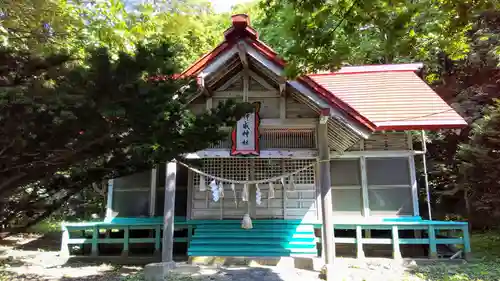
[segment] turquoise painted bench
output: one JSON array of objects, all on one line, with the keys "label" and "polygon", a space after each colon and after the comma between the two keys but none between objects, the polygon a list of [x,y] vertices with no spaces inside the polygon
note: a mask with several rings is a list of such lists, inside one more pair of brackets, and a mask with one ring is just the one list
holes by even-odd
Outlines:
[{"label": "turquoise painted bench", "polygon": [[[61,255],[69,255],[69,245],[78,245],[91,244],[91,256],[98,256],[98,245],[103,244],[123,244],[122,256],[128,256],[129,246],[132,243],[149,243],[154,244],[155,253],[159,253],[161,242],[161,232],[163,225],[163,217],[127,218],[118,217],[110,219],[106,219],[102,221],[74,222],[63,222],[61,225],[62,230],[61,251]],[[185,242],[189,243],[192,231],[192,225],[188,223],[184,217],[174,217],[174,226],[175,230],[180,230],[187,229],[188,233],[187,237],[175,237],[173,242]],[[145,238],[130,238],[130,230],[149,230],[153,232],[153,237]],[[117,230],[124,230],[123,238],[111,238],[107,237],[103,238],[99,237],[99,233],[108,233]],[[74,232],[81,233],[80,237],[71,237]],[[90,238],[87,238],[87,235],[90,231]]]}]

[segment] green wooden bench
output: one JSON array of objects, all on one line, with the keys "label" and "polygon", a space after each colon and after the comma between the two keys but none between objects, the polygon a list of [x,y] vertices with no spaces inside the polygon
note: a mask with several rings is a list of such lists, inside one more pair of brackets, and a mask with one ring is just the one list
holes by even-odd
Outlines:
[{"label": "green wooden bench", "polygon": [[[103,244],[123,244],[122,256],[127,256],[129,251],[129,245],[132,243],[149,243],[154,244],[155,253],[158,254],[161,246],[161,232],[163,225],[163,217],[126,218],[122,217],[111,218],[102,221],[76,222],[72,223],[64,221],[61,225],[62,230],[61,255],[69,255],[69,245],[78,245],[91,244],[91,256],[96,256],[99,254],[98,249],[98,245]],[[174,242],[184,242],[189,243],[192,231],[192,224],[189,224],[184,217],[174,217],[174,224],[175,230],[180,230],[187,229],[188,233],[187,237],[174,237]],[[130,238],[130,230],[148,230],[153,232],[153,237],[141,238]],[[123,230],[123,238],[109,238],[109,233]],[[105,238],[98,237],[101,232],[108,233]],[[75,232],[80,233],[79,237],[72,237]]]}]

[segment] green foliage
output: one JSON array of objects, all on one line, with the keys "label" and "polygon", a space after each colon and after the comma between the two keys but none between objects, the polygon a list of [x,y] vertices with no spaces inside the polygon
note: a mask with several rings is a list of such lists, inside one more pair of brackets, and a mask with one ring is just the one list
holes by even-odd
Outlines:
[{"label": "green foliage", "polygon": [[164,41],[174,42],[182,48],[183,52],[177,52],[177,57],[180,67],[184,68],[204,53],[211,49],[222,40],[222,32],[228,25],[229,17],[223,17],[214,14],[209,2],[192,0],[186,1],[181,0],[160,2],[153,4],[140,4],[127,8],[122,0],[106,1],[85,1],[35,0],[27,1],[5,0],[0,8],[0,14],[7,15],[0,18],[0,46],[8,47],[40,54],[49,54],[53,52],[65,52],[81,58],[85,56],[89,47],[106,47],[115,60],[119,52],[133,53],[137,42],[149,44]]},{"label": "green foliage", "polygon": [[344,64],[367,64],[398,63],[416,61],[423,61],[433,72],[437,71],[438,64],[437,55],[443,53],[451,59],[456,60],[465,58],[470,50],[467,32],[471,27],[470,19],[480,10],[489,5],[490,1],[476,1],[472,3],[464,1],[439,1],[431,0],[417,1],[395,0],[377,0],[361,1],[343,0],[327,1],[323,0],[309,1],[281,0],[266,0],[261,5],[266,14],[265,23],[276,29],[277,36],[269,37],[268,43],[274,46],[285,43],[283,55],[291,64],[291,73],[310,72],[321,70],[333,70]]},{"label": "green foliage", "polygon": [[121,52],[116,60],[111,59],[111,54],[104,49],[91,50],[83,63],[63,56],[40,57],[8,50],[0,52],[0,64],[6,66],[0,70],[0,114],[1,128],[0,193],[2,200],[0,215],[0,224],[8,225],[17,222],[30,225],[39,221],[81,190],[106,179],[123,176],[150,169],[156,164],[163,163],[189,152],[200,150],[226,137],[226,133],[219,130],[221,126],[232,126],[238,118],[252,109],[248,104],[236,104],[230,100],[207,113],[196,116],[188,109],[187,99],[197,88],[189,81],[171,78],[178,70],[174,49],[168,44],[138,46],[133,55]]}]

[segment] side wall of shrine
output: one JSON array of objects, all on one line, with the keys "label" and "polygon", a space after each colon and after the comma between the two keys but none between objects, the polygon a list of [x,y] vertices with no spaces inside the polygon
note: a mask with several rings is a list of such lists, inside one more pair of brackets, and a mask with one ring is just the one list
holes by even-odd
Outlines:
[{"label": "side wall of shrine", "polygon": [[[229,98],[260,103],[259,147],[261,152],[270,151],[284,155],[271,157],[264,153],[257,157],[229,156],[232,145],[231,132],[228,128],[228,138],[205,150],[200,158],[191,162],[207,174],[238,181],[267,179],[295,171],[317,161],[318,142],[317,129],[319,113],[287,91],[283,94],[261,76],[251,72],[247,81],[240,73],[227,80],[210,96],[201,95],[194,99],[190,106],[194,113],[200,113]],[[408,132],[380,132],[374,134],[368,139],[359,141],[342,153],[331,152],[331,178],[334,216],[384,216],[389,217],[418,215],[418,208],[412,140]],[[236,184],[234,193],[227,184],[224,189],[224,197],[214,202],[212,192],[199,190],[201,177],[181,166],[176,190],[176,215],[185,216],[189,219],[239,219],[248,212],[254,219],[303,219],[309,221],[318,221],[321,217],[320,205],[319,171],[315,165],[294,176],[295,190],[286,189],[289,183],[287,178],[284,187],[280,181],[273,182],[274,198],[268,198],[269,184],[259,184],[261,203],[256,205],[256,185],[248,185],[249,201],[242,202],[243,184]],[[161,216],[163,212],[163,191],[165,176],[164,164],[159,166],[154,173],[148,172],[114,180],[110,208],[114,215],[122,217],[147,216]],[[205,185],[209,185],[209,180],[205,179]]]}]

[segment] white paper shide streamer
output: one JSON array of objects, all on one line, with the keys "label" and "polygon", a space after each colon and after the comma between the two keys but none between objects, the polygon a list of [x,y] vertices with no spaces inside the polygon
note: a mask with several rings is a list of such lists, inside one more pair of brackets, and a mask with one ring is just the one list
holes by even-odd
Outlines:
[{"label": "white paper shide streamer", "polygon": [[291,176],[289,178],[288,190],[291,191],[295,191],[296,189],[295,185],[294,178],[295,177]]},{"label": "white paper shide streamer", "polygon": [[237,194],[236,195],[235,184],[233,183],[231,183],[231,187],[230,185],[232,192],[233,190],[234,197],[234,201],[237,209],[238,205]]},{"label": "white paper shide streamer", "polygon": [[268,199],[272,199],[275,198],[275,194],[274,183],[270,182],[269,181],[269,186]]},{"label": "white paper shide streamer", "polygon": [[218,188],[219,190],[219,196],[220,198],[224,198],[224,187],[222,182],[219,182]]},{"label": "white paper shide streamer", "polygon": [[243,188],[242,197],[243,198],[241,198],[243,202],[248,202],[248,198],[249,194],[248,189],[248,185],[246,184],[244,184]]},{"label": "white paper shide streamer", "polygon": [[212,193],[212,197],[214,202],[218,202],[220,197],[219,196],[219,187],[214,179],[213,179],[209,185],[211,189]]},{"label": "white paper shide streamer", "polygon": [[257,205],[261,205],[262,201],[262,195],[258,184],[256,184],[256,203]]}]

